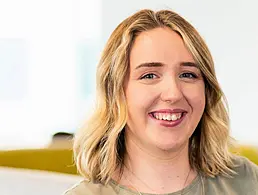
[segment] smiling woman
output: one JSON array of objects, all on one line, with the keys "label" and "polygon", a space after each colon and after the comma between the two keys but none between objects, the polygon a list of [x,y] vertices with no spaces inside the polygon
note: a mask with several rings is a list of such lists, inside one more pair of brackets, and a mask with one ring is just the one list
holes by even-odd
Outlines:
[{"label": "smiling woman", "polygon": [[97,82],[98,98],[95,112],[84,128],[75,136],[74,153],[77,166],[79,171],[86,179],[65,193],[69,195],[79,195],[152,194],[168,194],[173,195],[186,194],[190,195],[209,194],[258,194],[258,167],[246,159],[232,154],[228,150],[230,143],[228,114],[224,104],[226,100],[217,80],[211,55],[205,43],[196,30],[185,20],[174,12],[167,10],[155,12],[151,10],[141,10],[123,21],[115,30],[108,41],[97,69]]},{"label": "smiling woman", "polygon": [[[126,147],[129,149],[133,140],[140,143],[142,148],[149,148],[156,157],[168,159],[176,154],[173,152],[183,148],[188,151],[186,146],[203,113],[205,105],[205,88],[203,79],[201,73],[192,56],[185,46],[183,41],[180,36],[169,28],[162,27],[143,32],[136,38],[132,47],[130,55],[130,65],[129,76],[125,83],[125,94],[128,105],[128,117],[126,129],[128,142]],[[166,153],[160,153],[160,149],[166,150]]]}]

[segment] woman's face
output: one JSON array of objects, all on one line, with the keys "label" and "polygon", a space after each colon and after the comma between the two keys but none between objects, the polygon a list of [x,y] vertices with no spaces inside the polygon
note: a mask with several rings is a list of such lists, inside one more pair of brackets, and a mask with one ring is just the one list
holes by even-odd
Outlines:
[{"label": "woman's face", "polygon": [[204,111],[205,105],[205,85],[200,71],[196,65],[192,56],[185,46],[183,41],[177,33],[167,28],[157,28],[152,30],[140,33],[136,38],[130,54],[130,67],[127,79],[125,83],[125,91],[128,108],[128,119],[126,127],[126,131],[128,138],[133,140],[143,146],[151,148],[155,147],[164,150],[174,150],[187,143],[198,124]]}]

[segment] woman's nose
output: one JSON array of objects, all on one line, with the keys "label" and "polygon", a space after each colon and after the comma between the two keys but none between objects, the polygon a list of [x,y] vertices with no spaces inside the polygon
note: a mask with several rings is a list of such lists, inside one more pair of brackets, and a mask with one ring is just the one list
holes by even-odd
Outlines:
[{"label": "woman's nose", "polygon": [[161,94],[161,100],[165,102],[169,102],[173,103],[178,101],[182,99],[183,97],[182,90],[179,82],[181,82],[174,79],[170,79],[168,80],[162,84],[161,89],[162,89]]}]

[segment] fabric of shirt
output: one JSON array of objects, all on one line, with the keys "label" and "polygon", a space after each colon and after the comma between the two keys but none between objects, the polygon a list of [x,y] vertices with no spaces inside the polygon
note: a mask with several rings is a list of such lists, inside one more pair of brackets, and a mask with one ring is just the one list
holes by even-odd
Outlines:
[{"label": "fabric of shirt", "polygon": [[[205,195],[258,195],[258,166],[253,163],[245,157],[236,157],[235,162],[237,166],[233,169],[237,174],[230,178],[222,175],[218,175],[214,178],[205,176],[198,175],[190,184],[183,189],[179,191],[162,195]],[[108,185],[104,186],[105,185],[90,182],[86,181],[82,181],[78,184],[77,184],[66,192],[65,191],[65,195],[139,195],[139,192],[130,189],[124,186],[118,185],[115,181],[111,180]],[[143,195],[154,195],[156,194],[140,193]]]}]

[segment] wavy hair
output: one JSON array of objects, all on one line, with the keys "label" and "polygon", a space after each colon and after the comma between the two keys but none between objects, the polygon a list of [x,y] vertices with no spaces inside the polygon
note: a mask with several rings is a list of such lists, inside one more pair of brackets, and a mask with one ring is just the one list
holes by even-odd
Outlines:
[{"label": "wavy hair", "polygon": [[146,9],[137,12],[120,23],[111,35],[105,47],[97,68],[97,88],[96,107],[91,117],[75,136],[74,145],[74,157],[79,173],[89,180],[107,184],[117,169],[122,170],[122,166],[126,149],[124,139],[124,130],[127,120],[127,108],[123,84],[129,68],[129,59],[130,51],[136,37],[142,32],[157,28],[163,28],[168,27],[179,34],[198,65],[203,75],[205,86],[206,103],[203,115],[189,142],[189,155],[190,165],[197,170],[209,176],[213,177],[219,174],[223,174],[229,177],[233,172],[233,157],[229,150],[229,144],[232,142],[229,134],[229,120],[226,99],[220,87],[216,77],[213,60],[208,48],[204,41],[194,27],[177,13],[169,10],[161,10],[156,12]]}]

